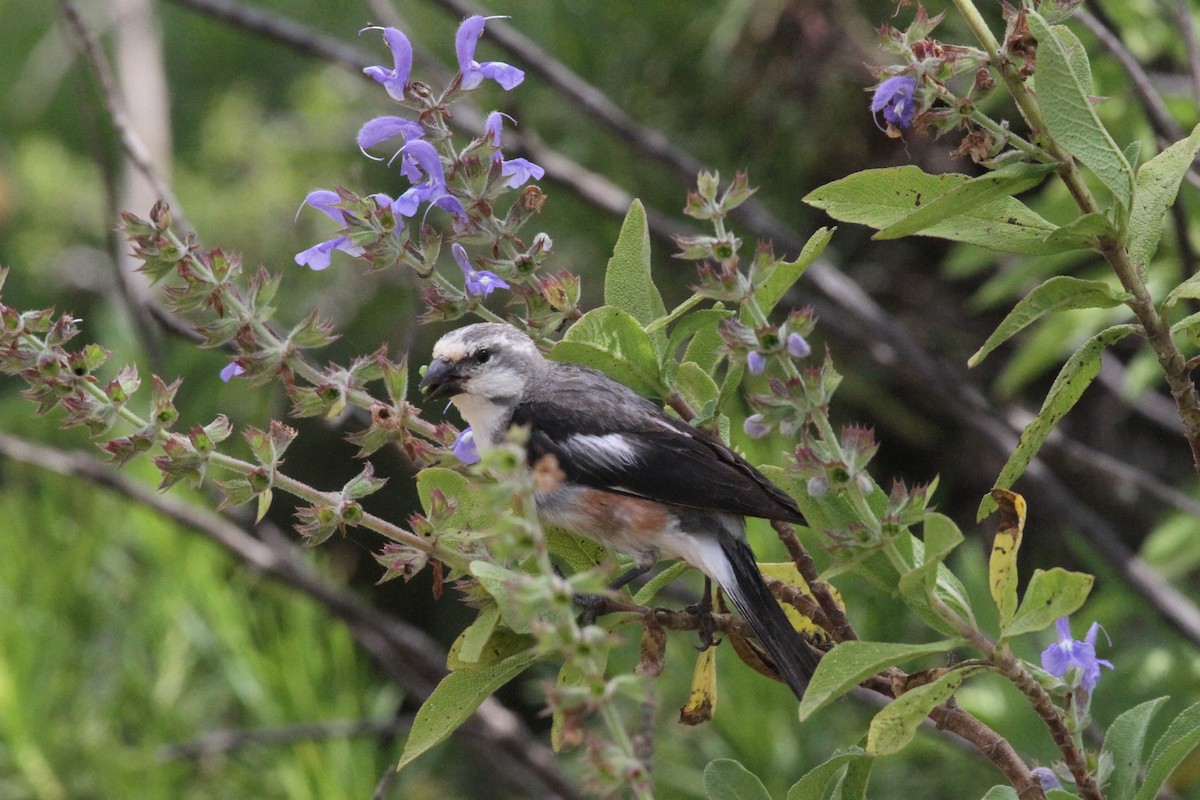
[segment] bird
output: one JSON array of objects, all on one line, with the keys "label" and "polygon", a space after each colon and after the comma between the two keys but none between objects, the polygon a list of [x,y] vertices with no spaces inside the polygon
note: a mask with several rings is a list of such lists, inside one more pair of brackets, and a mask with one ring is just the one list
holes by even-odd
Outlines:
[{"label": "bird", "polygon": [[526,458],[535,475],[534,497],[540,520],[632,556],[637,569],[645,572],[661,558],[682,559],[718,584],[761,643],[785,683],[801,700],[819,660],[770,593],[745,536],[745,516],[803,524],[805,518],[793,499],[722,441],[666,413],[660,406],[603,373],[585,366],[546,359],[529,335],[506,323],[475,323],[448,332],[436,342],[420,385],[426,401],[449,399],[472,430],[477,447],[486,449],[504,441],[511,426],[527,427]]}]

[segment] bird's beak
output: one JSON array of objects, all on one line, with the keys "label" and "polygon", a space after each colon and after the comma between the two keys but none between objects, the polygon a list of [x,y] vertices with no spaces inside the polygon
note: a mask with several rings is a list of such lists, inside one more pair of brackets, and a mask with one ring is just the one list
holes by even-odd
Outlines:
[{"label": "bird's beak", "polygon": [[458,371],[458,365],[440,357],[434,359],[427,368],[420,386],[427,400],[436,400],[442,398],[451,398],[462,392],[463,377]]}]

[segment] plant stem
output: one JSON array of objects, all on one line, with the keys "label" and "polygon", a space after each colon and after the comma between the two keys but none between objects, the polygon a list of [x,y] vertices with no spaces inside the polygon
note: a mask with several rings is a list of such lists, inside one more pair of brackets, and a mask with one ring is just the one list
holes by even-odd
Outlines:
[{"label": "plant stem", "polygon": [[[1194,469],[1200,476],[1200,397],[1181,353],[1172,338],[1168,318],[1156,309],[1153,299],[1123,244],[1112,236],[1099,238],[1099,249],[1125,289],[1132,297],[1127,303],[1141,324],[1147,339],[1162,369],[1179,414],[1193,458]],[[1098,202],[1086,184],[1071,154],[1050,136],[1037,100],[1028,89],[1013,63],[1007,58],[977,9],[971,0],[953,0],[956,6],[1000,73],[1021,114],[1032,131],[1045,139],[1047,151],[1060,162],[1058,173],[1083,214],[1102,213]]]}]

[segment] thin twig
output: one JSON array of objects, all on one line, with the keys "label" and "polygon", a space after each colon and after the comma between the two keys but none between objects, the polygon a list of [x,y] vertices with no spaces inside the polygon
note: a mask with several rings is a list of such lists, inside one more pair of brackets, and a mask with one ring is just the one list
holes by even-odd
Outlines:
[{"label": "thin twig", "polygon": [[1200,41],[1198,41],[1192,5],[1188,0],[1176,0],[1173,4],[1176,26],[1184,44],[1191,82],[1193,101],[1194,105],[1200,106]]},{"label": "thin twig", "polygon": [[148,150],[136,132],[124,103],[115,87],[115,83],[111,71],[98,43],[88,29],[71,0],[64,0],[61,7],[64,20],[69,27],[96,77],[105,106],[113,126],[120,139],[122,147],[134,168],[145,178],[158,196],[170,204],[176,219],[182,224],[184,220],[182,206],[154,164]]},{"label": "thin twig", "polygon": [[288,744],[299,741],[312,741],[366,737],[390,738],[411,728],[414,714],[406,714],[385,720],[340,720],[306,723],[265,728],[214,731],[193,740],[165,745],[158,750],[158,761],[170,761],[184,759],[201,759],[253,746],[272,746]]}]

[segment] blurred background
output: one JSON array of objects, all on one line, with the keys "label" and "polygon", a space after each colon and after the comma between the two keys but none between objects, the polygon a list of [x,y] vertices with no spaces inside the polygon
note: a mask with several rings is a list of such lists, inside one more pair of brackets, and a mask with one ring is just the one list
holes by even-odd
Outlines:
[{"label": "blurred background", "polygon": [[[158,477],[149,463],[132,463],[116,479],[89,460],[97,453],[81,430],[59,431],[60,416],[36,417],[13,379],[0,383],[0,799],[144,797],[370,798],[399,755],[407,723],[470,614],[450,595],[435,602],[427,577],[378,586],[377,541],[364,531],[300,552],[285,497],[253,534],[242,510],[221,521],[203,496],[151,494]],[[885,138],[867,110],[880,23],[906,26],[914,10],[905,3],[796,0],[594,3],[489,3],[483,13],[512,14],[510,24],[490,23],[477,56],[526,68],[527,81],[511,94],[489,87],[460,118],[468,128],[495,107],[518,119],[521,154],[546,167],[547,205],[525,231],[546,231],[556,244],[553,265],[583,275],[585,308],[600,303],[603,268],[631,198],[642,198],[651,213],[656,275],[670,307],[687,295],[694,267],[671,258],[670,234],[691,230],[680,210],[699,166],[749,174],[759,201],[734,223],[748,245],[765,238],[789,256],[826,217],[800,201],[811,189],[860,169],[916,162],[929,172],[974,170],[952,154],[955,138]],[[356,151],[357,127],[393,107],[360,67],[391,62],[377,35],[357,35],[368,24],[400,26],[418,48],[415,77],[440,87],[454,74],[453,32],[473,5],[372,0],[83,0],[71,6],[98,47],[135,131],[202,241],[284,274],[279,317],[294,323],[316,306],[343,334],[326,355],[339,363],[383,345],[416,368],[444,327],[418,327],[419,302],[409,277],[396,270],[371,275],[347,258],[320,274],[295,266],[292,255],[331,234],[325,217],[295,213],[308,190],[345,185],[361,193],[400,191],[399,175]],[[995,521],[975,522],[975,509],[1068,354],[1122,310],[1073,312],[1031,329],[970,372],[965,362],[1016,300],[1049,274],[1104,277],[1105,265],[1086,254],[1028,260],[924,239],[872,243],[867,230],[847,225],[786,302],[817,310],[816,351],[828,348],[846,378],[833,413],[842,422],[872,425],[882,446],[871,471],[879,483],[940,481],[935,503],[969,534],[954,567],[976,597],[987,598],[984,563]],[[64,5],[0,1],[0,264],[10,269],[3,302],[23,309],[53,306],[84,320],[84,337],[115,351],[110,368],[136,361],[142,374],[184,379],[178,405],[187,424],[225,413],[240,427],[287,417],[284,394],[216,380],[224,355],[195,349],[145,313],[155,291],[134,275],[115,229],[120,208],[146,216],[155,195],[132,175]],[[1195,605],[1200,546],[1195,479],[1179,425],[1149,355],[1129,339],[1107,355],[1100,376],[1017,489],[1031,502],[1021,572],[1057,564],[1097,574],[1097,588],[1074,631],[1101,620],[1100,654],[1117,665],[1101,682],[1093,709],[1101,724],[1143,699],[1172,695],[1158,726],[1200,695],[1200,616]],[[677,638],[658,686],[656,780],[661,798],[702,797],[700,771],[714,757],[736,757],[761,776],[775,796],[836,749],[854,745],[874,709],[846,699],[799,727],[788,693],[722,653],[716,721],[695,729],[674,722],[691,677],[692,640]],[[464,731],[382,787],[380,797],[582,796],[574,758],[549,755],[539,682],[554,677],[547,667],[510,686]],[[1151,124],[1124,68],[1097,44],[1092,24],[1115,30],[1183,130],[1197,123],[1180,2],[1086,2],[1087,23],[1073,25],[1091,52],[1102,114],[1118,142],[1141,141],[1143,159],[1157,152],[1162,131]],[[943,736],[923,735],[916,746],[875,766],[875,796],[979,797],[1002,776]],[[961,691],[958,701],[1009,738],[1029,760],[1050,761],[1054,749],[1018,694],[987,678]],[[303,419],[287,466],[321,489],[340,486],[360,469],[341,428]],[[899,642],[930,636],[876,588],[839,583],[862,637]],[[1150,278],[1157,297],[1195,270],[1196,186],[1189,181]],[[406,462],[383,451],[372,460],[392,480],[371,509],[400,521],[417,508]],[[1071,219],[1067,193],[1049,184],[1027,202],[1052,221]],[[1200,797],[1200,760],[1190,761],[1174,780],[1179,796]],[[781,555],[766,529],[752,531],[764,560]],[[952,18],[935,37],[968,42]],[[1051,633],[1019,654],[1034,660]]]}]

